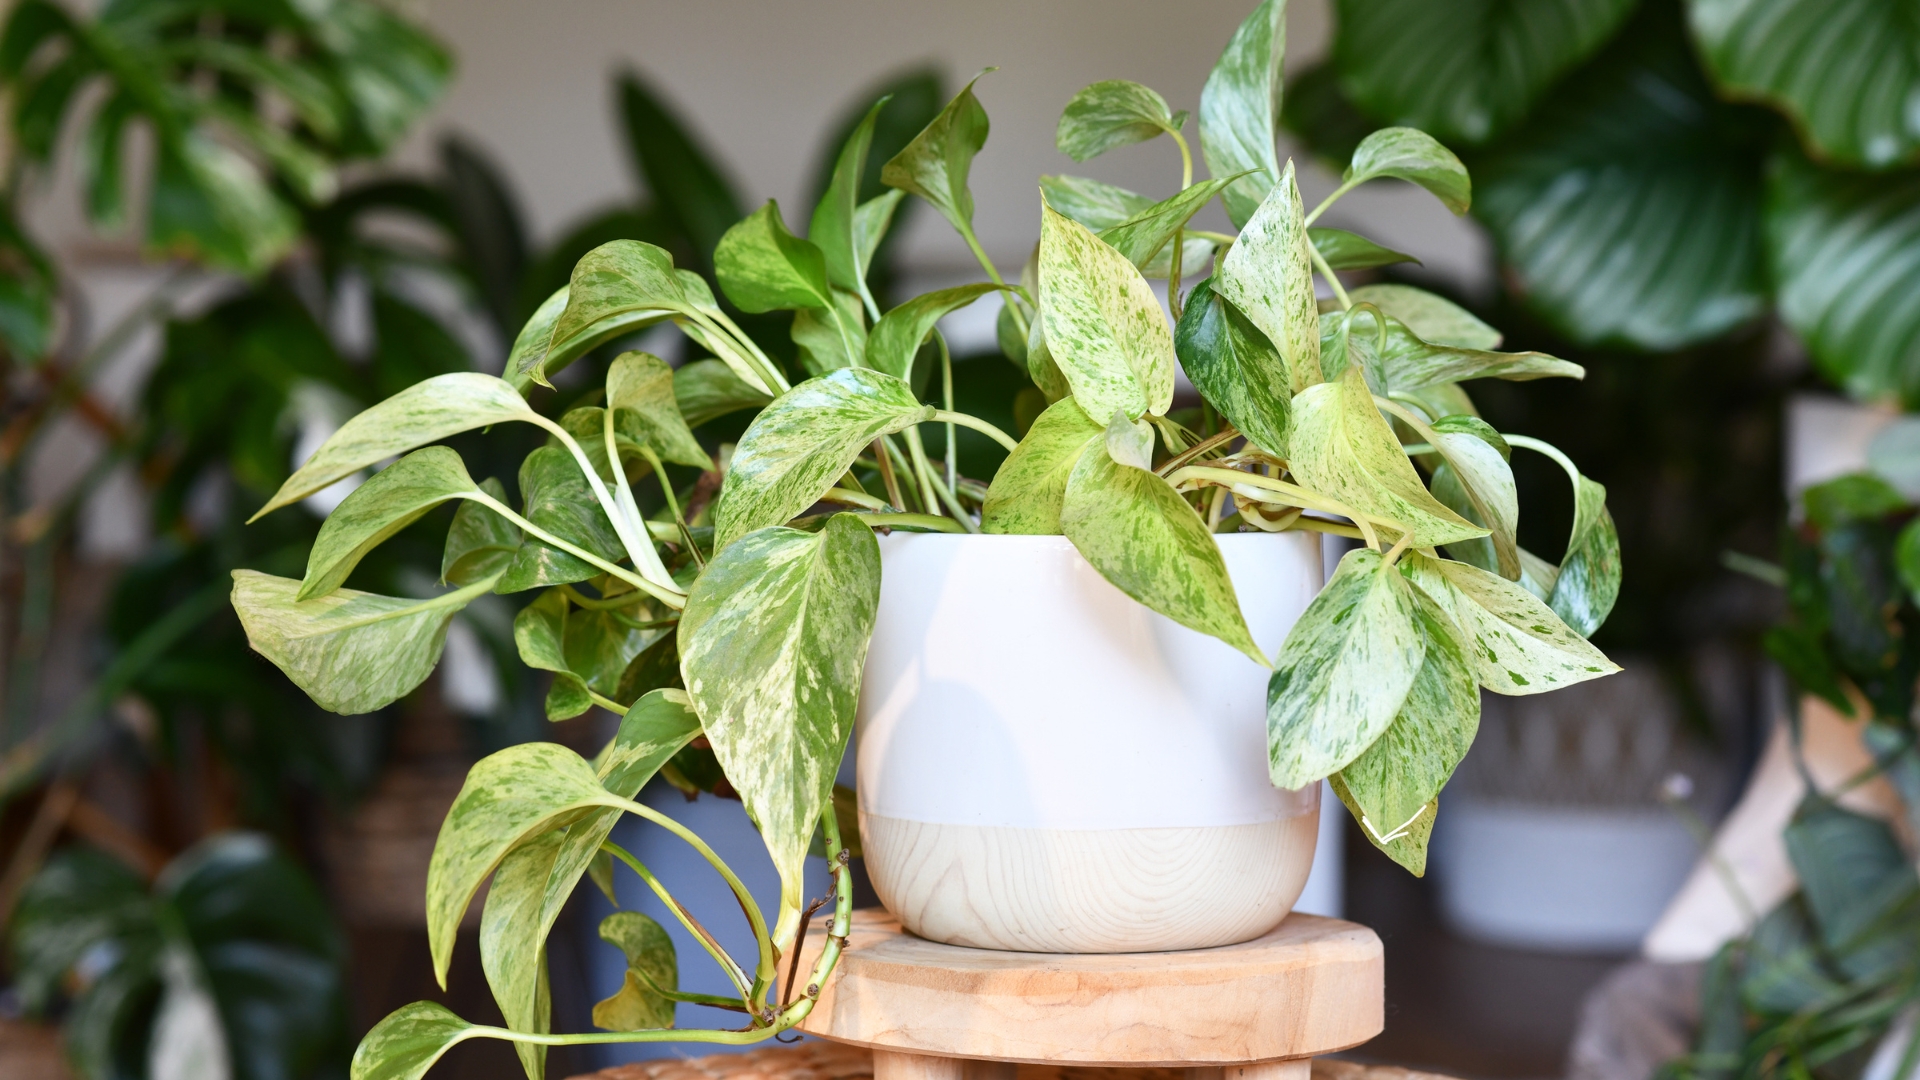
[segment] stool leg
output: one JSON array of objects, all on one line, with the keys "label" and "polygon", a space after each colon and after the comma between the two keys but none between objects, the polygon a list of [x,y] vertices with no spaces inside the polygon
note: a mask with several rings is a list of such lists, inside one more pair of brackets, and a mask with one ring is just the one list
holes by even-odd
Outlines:
[{"label": "stool leg", "polygon": [[1221,1070],[1223,1080],[1311,1080],[1311,1059],[1294,1059],[1290,1060],[1227,1066]]},{"label": "stool leg", "polygon": [[876,1048],[874,1052],[874,1080],[963,1080],[964,1059],[907,1053]]},{"label": "stool leg", "polygon": [[1011,1062],[975,1060],[966,1060],[963,1064],[964,1080],[1016,1080],[1016,1065]]}]

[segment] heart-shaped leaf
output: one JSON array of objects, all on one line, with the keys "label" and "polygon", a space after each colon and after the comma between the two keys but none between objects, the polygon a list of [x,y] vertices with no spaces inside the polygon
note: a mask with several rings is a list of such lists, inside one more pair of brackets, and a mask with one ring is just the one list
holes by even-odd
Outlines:
[{"label": "heart-shaped leaf", "polygon": [[1789,150],[1776,156],[1770,175],[1766,214],[1768,255],[1776,280],[1780,316],[1805,344],[1823,374],[1855,397],[1872,400],[1896,396],[1910,407],[1920,402],[1920,365],[1909,345],[1920,328],[1920,300],[1913,288],[1915,255],[1920,243],[1920,182],[1908,174],[1872,176],[1821,168]]},{"label": "heart-shaped leaf", "polygon": [[1376,519],[1397,522],[1411,533],[1418,548],[1486,535],[1486,530],[1473,525],[1436,500],[1425,488],[1378,409],[1358,367],[1350,367],[1339,380],[1315,385],[1294,399],[1289,463],[1295,476],[1306,486]]},{"label": "heart-shaped leaf", "polygon": [[1489,0],[1438,6],[1415,0],[1340,0],[1334,53],[1342,88],[1363,108],[1378,117],[1470,143],[1486,141],[1525,115],[1534,101],[1563,72],[1585,59],[1609,39],[1636,5],[1630,0],[1533,0],[1515,5]]},{"label": "heart-shaped leaf", "polygon": [[1119,455],[1134,459],[1129,463],[1118,462],[1108,447],[1138,429],[1119,415],[1103,440],[1087,446],[1070,472],[1060,512],[1060,528],[1080,553],[1108,581],[1141,604],[1193,630],[1216,637],[1265,668],[1267,661],[1247,628],[1222,556],[1204,521],[1166,481],[1143,467],[1137,446]]},{"label": "heart-shaped leaf", "polygon": [[1106,429],[1092,421],[1069,396],[1050,404],[1035,420],[1025,436],[1003,462],[988,489],[982,513],[982,532],[993,534],[1060,535],[1061,511],[1068,479],[1084,451],[1104,439]]},{"label": "heart-shaped leaf", "polygon": [[[1155,264],[1170,268],[1171,239],[1200,210],[1228,185],[1231,180],[1215,179],[1194,184],[1172,197],[1144,208],[1117,224],[1100,229],[1097,235],[1146,273],[1151,273]],[[1199,261],[1187,262],[1183,251],[1183,267],[1196,270],[1204,264]],[[1164,277],[1169,269],[1162,269],[1158,272]],[[1210,247],[1206,240],[1196,242]]]},{"label": "heart-shaped leaf", "polygon": [[1291,160],[1265,200],[1246,223],[1237,241],[1224,257],[1213,280],[1213,289],[1231,302],[1274,344],[1285,364],[1293,394],[1320,381],[1320,338],[1318,310],[1312,281],[1311,248]]},{"label": "heart-shaped leaf", "polygon": [[1394,722],[1423,663],[1425,645],[1411,588],[1377,552],[1360,548],[1344,556],[1336,572],[1295,623],[1279,653],[1269,684],[1267,724],[1270,773],[1275,786],[1294,790],[1335,773],[1360,756]]},{"label": "heart-shaped leaf", "polygon": [[492,376],[471,372],[457,372],[426,379],[351,418],[320,446],[302,467],[293,474],[250,521],[276,509],[298,501],[384,459],[427,445],[461,432],[508,421],[529,421],[538,417],[512,385]]},{"label": "heart-shaped leaf", "polygon": [[[459,587],[500,574],[508,567],[523,541],[520,528],[479,502],[468,500],[461,503],[450,526],[443,550],[441,582]],[[478,485],[481,491],[502,505],[506,504],[505,488],[498,479],[489,478]]]},{"label": "heart-shaped leaf", "polygon": [[1417,876],[1424,874],[1427,846],[1439,793],[1472,744],[1480,717],[1480,698],[1474,675],[1451,621],[1423,594],[1416,593],[1416,620],[1425,643],[1422,663],[1395,718],[1366,751],[1338,772],[1336,790],[1371,843]]},{"label": "heart-shaped leaf", "polygon": [[745,381],[728,365],[718,360],[696,360],[675,369],[673,381],[674,397],[684,420],[689,428],[697,428],[714,419],[742,409],[762,407],[773,399],[771,395]]},{"label": "heart-shaped leaf", "polygon": [[715,251],[715,270],[720,286],[734,303],[748,313],[828,307],[832,304],[825,257],[817,245],[790,232],[784,224],[776,201],[771,200],[727,230]]},{"label": "heart-shaped leaf", "polygon": [[403,1006],[380,1021],[362,1040],[353,1057],[350,1069],[350,1080],[422,1080],[434,1064],[453,1046],[474,1036],[476,1028],[439,1003],[422,1001]]},{"label": "heart-shaped leaf", "polygon": [[1390,127],[1373,132],[1360,142],[1343,177],[1343,185],[1356,185],[1377,178],[1399,178],[1425,188],[1456,214],[1466,214],[1471,202],[1471,186],[1468,172],[1457,156],[1425,132],[1411,127]]},{"label": "heart-shaped leaf", "polygon": [[598,930],[602,941],[620,948],[628,961],[622,989],[593,1006],[592,1017],[595,1026],[614,1032],[672,1028],[675,1020],[675,1003],[658,992],[678,990],[677,961],[673,942],[663,927],[641,912],[617,911],[603,919]]},{"label": "heart-shaped leaf", "polygon": [[1419,264],[1420,260],[1411,255],[1391,249],[1352,232],[1333,228],[1315,227],[1308,230],[1310,242],[1332,270],[1360,270],[1406,262]]},{"label": "heart-shaped leaf", "polygon": [[589,610],[572,611],[564,593],[556,589],[547,591],[517,614],[513,624],[514,640],[522,662],[532,668],[556,673],[545,703],[548,720],[568,719],[586,712],[593,704],[590,690],[608,698],[617,691],[621,677],[630,661],[659,635],[631,628],[608,612]]},{"label": "heart-shaped leaf", "polygon": [[[843,144],[826,187],[814,209],[808,229],[808,239],[818,246],[825,260],[828,279],[833,286],[870,299],[865,278],[873,248],[862,235],[859,195],[878,116],[893,97],[890,93],[878,99],[857,124]],[[871,241],[877,245],[878,235]]]},{"label": "heart-shaped leaf", "polygon": [[569,305],[570,286],[562,286],[536,309],[513,342],[502,377],[523,394],[531,384],[550,385],[550,377],[568,366],[581,356],[615,338],[629,335],[672,317],[676,311],[662,307],[621,308],[584,326],[576,326],[564,340],[554,340],[554,328]]},{"label": "heart-shaped leaf", "polygon": [[1065,376],[1075,398],[1090,417],[1110,417],[1117,409],[1131,418],[1164,414],[1172,400],[1175,361],[1171,333],[1158,301],[1137,268],[1126,257],[1079,224],[1044,205],[1039,270],[1041,285],[1039,308],[1049,354]]},{"label": "heart-shaped leaf", "polygon": [[1920,120],[1911,104],[1920,92],[1920,27],[1896,0],[1690,0],[1686,7],[1699,52],[1721,88],[1742,98],[1764,100],[1790,116],[1811,150],[1821,158],[1845,165],[1881,168],[1912,160],[1920,150]]},{"label": "heart-shaped leaf", "polygon": [[423,682],[438,662],[450,618],[475,598],[493,589],[495,578],[484,578],[464,588],[427,600],[408,600],[343,588],[307,601],[295,600],[301,583],[244,569],[234,571],[233,605],[246,631],[250,646],[275,664],[323,709],[348,715],[375,712],[403,696]]},{"label": "heart-shaped leaf", "polygon": [[677,402],[677,382],[674,371],[660,358],[641,352],[629,352],[619,355],[610,366],[606,384],[607,406],[615,411],[615,429],[636,443],[650,448],[660,459],[705,470],[712,468],[712,460],[691,433]]},{"label": "heart-shaped leaf", "polygon": [[381,543],[444,502],[479,492],[457,451],[437,445],[408,454],[356,488],[326,517],[310,551],[305,578],[295,599],[303,602],[338,589],[365,555]]},{"label": "heart-shaped leaf", "polygon": [[986,283],[976,283],[938,290],[920,295],[894,308],[881,318],[866,339],[865,366],[904,380],[910,376],[914,358],[920,346],[941,318],[970,304],[983,295],[1007,287]]},{"label": "heart-shaped leaf", "polygon": [[1574,631],[1528,590],[1495,574],[1459,562],[1434,559],[1410,551],[1403,560],[1407,577],[1439,605],[1464,635],[1463,648],[1482,687],[1508,696],[1542,693],[1612,673],[1620,669]]},{"label": "heart-shaped leaf", "polygon": [[1588,637],[1604,623],[1618,596],[1622,571],[1617,531],[1605,504],[1605,487],[1581,475],[1575,486],[1575,518],[1568,547],[1548,598],[1548,605],[1577,633]]},{"label": "heart-shaped leaf", "polygon": [[943,214],[962,234],[970,233],[974,202],[968,184],[971,164],[989,136],[988,116],[972,91],[980,76],[976,75],[915,138],[883,167],[881,178],[886,185],[921,196]]},{"label": "heart-shaped leaf", "polygon": [[1221,195],[1234,226],[1244,228],[1281,176],[1276,146],[1282,95],[1282,64],[1285,47],[1285,0],[1264,0],[1234,33],[1203,86],[1199,113],[1203,153],[1209,170],[1216,178],[1240,174]]},{"label": "heart-shaped leaf", "polygon": [[1164,132],[1176,132],[1183,124],[1186,114],[1173,115],[1161,94],[1141,84],[1124,80],[1107,80],[1091,84],[1074,95],[1064,109],[1056,130],[1056,148],[1078,162],[1084,162],[1110,149],[1151,139]]},{"label": "heart-shaped leaf", "polygon": [[861,451],[877,438],[931,419],[935,410],[919,402],[903,379],[861,368],[847,368],[800,384],[764,408],[738,442],[714,513],[716,548],[723,548],[755,529],[787,522],[818,500],[847,470]]},{"label": "heart-shaped leaf", "polygon": [[804,859],[818,820],[829,804],[834,779],[852,728],[863,668],[878,603],[881,568],[878,545],[860,516],[838,513],[816,533],[776,526],[753,532],[722,548],[693,586],[678,630],[684,682],[726,775],[759,828],[781,880],[781,905],[773,939],[782,952],[792,947],[805,897]]},{"label": "heart-shaped leaf", "polygon": [[1183,369],[1204,398],[1256,446],[1276,456],[1285,458],[1292,396],[1286,365],[1266,335],[1229,301],[1213,291],[1210,279],[1199,284],[1188,298],[1175,334],[1176,351]]}]

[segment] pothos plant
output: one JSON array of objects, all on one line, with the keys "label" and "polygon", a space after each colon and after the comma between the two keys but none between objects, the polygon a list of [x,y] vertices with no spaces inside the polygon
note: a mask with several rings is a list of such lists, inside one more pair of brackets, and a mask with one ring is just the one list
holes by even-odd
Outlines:
[{"label": "pothos plant", "polygon": [[[1601,489],[1546,443],[1501,435],[1476,417],[1462,380],[1581,375],[1579,367],[1540,353],[1498,353],[1499,334],[1444,299],[1404,286],[1346,289],[1335,272],[1401,258],[1356,234],[1311,228],[1329,203],[1374,178],[1409,179],[1464,212],[1470,183],[1457,158],[1421,131],[1390,127],[1362,142],[1338,191],[1309,213],[1276,149],[1283,6],[1267,0],[1233,36],[1200,96],[1201,149],[1212,179],[1196,182],[1184,122],[1155,91],[1131,82],[1096,82],[1067,104],[1057,141],[1075,159],[1164,134],[1180,149],[1181,188],[1160,201],[1085,179],[1043,179],[1040,242],[1016,284],[1005,281],[976,241],[968,174],[989,127],[971,83],[882,170],[888,194],[857,200],[875,112],[850,137],[802,239],[771,202],[726,231],[713,256],[721,290],[744,313],[789,310],[805,378],[796,384],[726,313],[703,279],[649,244],[617,240],[590,251],[517,336],[503,377],[458,372],[425,380],[345,423],[260,511],[269,513],[398,454],[326,519],[300,581],[236,570],[234,599],[253,644],[326,708],[349,713],[383,706],[428,677],[451,615],[480,594],[538,591],[514,624],[522,659],[554,674],[546,710],[559,719],[599,706],[622,716],[617,734],[592,762],[546,742],[508,748],[476,764],[444,823],[430,866],[427,905],[433,961],[444,980],[461,914],[491,874],[480,930],[483,964],[507,1027],[473,1026],[430,1002],[402,1008],[370,1032],[355,1058],[355,1077],[418,1077],[451,1044],[479,1036],[511,1040],[534,1077],[545,1045],[642,1041],[759,1042],[805,1018],[845,944],[852,890],[832,785],[851,729],[881,582],[878,530],[1065,535],[1104,577],[1139,602],[1268,666],[1271,779],[1290,789],[1328,778],[1374,842],[1418,873],[1442,786],[1474,735],[1479,691],[1537,693],[1615,670],[1587,641],[1618,590],[1618,552]],[[721,966],[737,997],[680,992],[667,933],[640,914],[618,911],[601,930],[630,957],[626,986],[594,1011],[601,1033],[549,1034],[544,937],[582,875],[609,881],[616,859],[639,875]],[[1360,540],[1272,658],[1253,643],[1212,534],[1236,530],[1328,532]],[[686,827],[635,799],[643,784],[702,739],[759,829],[783,886],[771,924],[730,867]],[[1020,440],[952,407],[951,360],[937,320],[991,292],[1002,296],[1004,345],[1050,401]],[[883,313],[865,284],[866,263],[907,193],[939,210],[977,255],[988,281],[926,293]],[[649,869],[607,837],[624,813],[649,820],[691,844],[730,884],[758,942],[750,961],[731,957]],[[343,588],[360,558],[408,523],[457,501],[440,570],[452,591],[420,601]],[[631,351],[610,363],[600,403],[547,419],[522,394],[597,345],[666,322],[713,356],[674,368]],[[1579,507],[1569,550],[1558,567],[1520,548],[1510,452],[1544,452],[1567,468]],[[497,479],[476,482],[441,438],[505,422],[535,423],[550,437],[520,465],[518,511]],[[804,860],[817,829],[830,853],[836,907],[813,968],[799,975]],[[1011,451],[989,484],[964,475],[955,429],[978,429]],[[710,415],[759,407],[740,441],[713,458],[689,430]],[[718,1005],[747,1015],[738,1030],[673,1030],[675,1002]],[[1171,416],[1179,364],[1204,402],[1192,426]],[[1189,229],[1193,214],[1218,197],[1238,234]],[[632,485],[661,482],[664,509],[643,517]],[[709,471],[685,491],[663,481],[669,461]],[[1211,259],[1214,273],[1188,293],[1185,273]],[[1168,279],[1171,323],[1148,282]],[[1315,272],[1334,296],[1321,312]]]}]

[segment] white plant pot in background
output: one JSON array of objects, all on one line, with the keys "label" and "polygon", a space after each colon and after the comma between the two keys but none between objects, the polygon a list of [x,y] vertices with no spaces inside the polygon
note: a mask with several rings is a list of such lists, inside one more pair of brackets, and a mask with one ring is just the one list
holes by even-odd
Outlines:
[{"label": "white plant pot in background", "polygon": [[[911,932],[963,946],[1049,952],[1157,951],[1210,947],[1253,939],[1277,926],[1298,898],[1312,863],[1319,808],[1319,784],[1294,792],[1274,789],[1268,778],[1265,721],[1267,671],[1225,644],[1152,613],[1104,580],[1064,537],[899,534],[881,539],[884,579],[859,711],[857,777],[865,865],[881,900]],[[1297,533],[1216,536],[1256,643],[1270,657],[1323,582],[1317,534]]]}]

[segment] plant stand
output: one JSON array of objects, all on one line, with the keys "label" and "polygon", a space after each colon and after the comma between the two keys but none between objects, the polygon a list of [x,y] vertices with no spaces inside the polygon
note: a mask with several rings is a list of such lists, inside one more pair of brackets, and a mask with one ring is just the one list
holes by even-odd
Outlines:
[{"label": "plant stand", "polygon": [[[854,912],[847,948],[802,1030],[825,1039],[873,1048],[875,1080],[1014,1080],[1016,1062],[1129,1068],[1184,1067],[1191,1075],[1236,1080],[1309,1080],[1311,1058],[1364,1043],[1383,1029],[1383,957],[1380,939],[1365,926],[1297,913],[1272,932],[1251,942],[1206,950],[1127,954],[1044,954],[972,949],[938,944],[907,934],[886,911],[872,909]],[[805,972],[825,940],[825,920],[810,928],[799,969]]]}]

